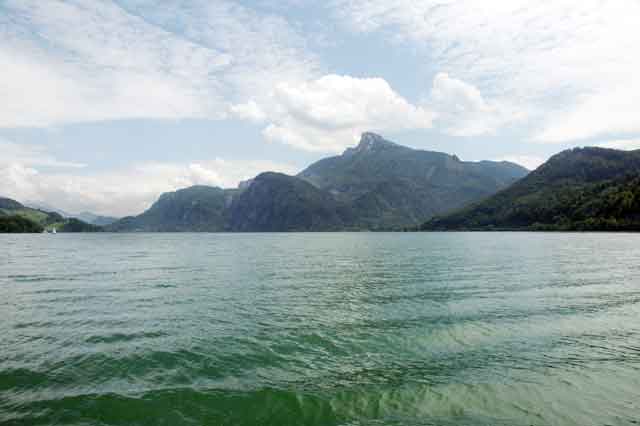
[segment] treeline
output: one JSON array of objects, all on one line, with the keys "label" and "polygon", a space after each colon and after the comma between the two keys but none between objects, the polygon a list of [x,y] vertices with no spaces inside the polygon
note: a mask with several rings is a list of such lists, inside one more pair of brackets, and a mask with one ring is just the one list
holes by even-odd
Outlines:
[{"label": "treeline", "polygon": [[[0,216],[0,233],[42,233],[45,229],[41,224],[23,216],[19,215],[10,215],[6,216]],[[80,220],[73,218],[65,219],[51,228],[55,228],[57,232],[69,233],[80,232],[102,232],[103,228],[99,226],[88,224]]]},{"label": "treeline", "polygon": [[44,230],[42,226],[35,222],[24,217],[16,215],[12,215],[10,216],[0,216],[0,233],[40,233]]}]

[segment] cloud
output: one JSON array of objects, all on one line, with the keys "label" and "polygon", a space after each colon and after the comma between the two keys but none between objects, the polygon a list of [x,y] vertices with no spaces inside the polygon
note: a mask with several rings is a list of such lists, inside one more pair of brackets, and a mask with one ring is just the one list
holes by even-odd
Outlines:
[{"label": "cloud", "polygon": [[549,142],[565,142],[624,132],[639,132],[640,128],[632,101],[640,97],[640,87],[637,83],[637,71],[640,67],[640,55],[634,54],[640,42],[637,19],[640,14],[640,3],[634,0],[604,2],[599,0],[542,2],[531,0],[490,0],[479,2],[475,0],[446,1],[436,0],[335,0],[331,3],[335,15],[347,29],[360,33],[376,32],[385,35],[390,42],[409,45],[424,56],[425,62],[478,88],[488,103],[506,104],[526,113],[531,126],[537,126],[536,139]]},{"label": "cloud", "polygon": [[121,216],[141,213],[153,203],[161,193],[199,184],[224,187],[235,187],[239,182],[253,177],[261,172],[270,170],[293,174],[297,170],[290,165],[264,161],[245,161],[218,159],[183,164],[171,163],[145,163],[118,170],[100,173],[44,172],[20,163],[0,164],[0,180],[3,184],[1,195],[23,201],[27,200],[41,202],[69,212],[91,211],[102,214]]},{"label": "cloud", "polygon": [[37,170],[18,163],[0,165],[0,180],[3,184],[2,193],[0,196],[14,198],[20,200],[29,200],[38,193],[38,190],[36,182],[39,178]]},{"label": "cloud", "polygon": [[445,73],[438,73],[433,80],[433,86],[428,97],[419,104],[412,104],[392,89],[385,79],[379,78],[358,78],[346,75],[329,74],[317,79],[301,83],[279,83],[268,98],[263,98],[263,105],[252,99],[245,103],[230,106],[230,115],[257,123],[268,122],[262,133],[267,140],[284,143],[306,151],[337,152],[353,143],[363,131],[392,131],[412,129],[428,129],[435,126],[446,133],[458,136],[472,136],[496,132],[502,125],[522,119],[523,115],[503,104],[486,101],[476,87]]},{"label": "cloud", "polygon": [[263,122],[267,117],[266,113],[260,107],[254,100],[251,100],[246,103],[233,105],[230,107],[230,111],[233,116],[237,118],[259,123]]},{"label": "cloud", "polygon": [[533,137],[534,141],[546,143],[556,143],[569,141],[582,140],[614,134],[631,134],[640,133],[640,120],[638,120],[638,99],[640,99],[640,83],[623,88],[585,96],[569,108],[557,114],[555,118],[550,119],[543,130]]},{"label": "cloud", "polygon": [[276,141],[309,151],[328,152],[337,152],[350,145],[364,130],[387,131],[410,129],[430,129],[436,114],[424,107],[412,104],[393,90],[383,78],[359,78],[343,75],[330,74],[313,80],[301,83],[291,82],[279,83],[260,107],[254,99],[247,103],[233,106],[232,110],[237,116],[256,117],[269,122],[262,133],[268,141]]},{"label": "cloud", "polygon": [[622,140],[612,140],[603,142],[596,145],[600,147],[616,149],[621,150],[640,150],[640,139],[624,139]]},{"label": "cloud", "polygon": [[28,166],[40,166],[62,168],[85,168],[86,164],[81,163],[61,161],[57,159],[47,151],[46,147],[40,145],[20,144],[5,140],[0,137],[0,151],[2,155],[0,158],[0,166],[12,164],[20,164]]},{"label": "cloud", "polygon": [[474,86],[461,80],[450,77],[447,73],[438,73],[434,79],[430,98],[426,101],[432,108],[438,112],[438,124],[444,132],[456,136],[473,136],[490,133],[495,133],[499,128],[508,123],[523,119],[523,114],[518,112],[515,108],[497,103],[490,103],[486,101],[478,89]]},{"label": "cloud", "polygon": [[317,66],[317,60],[305,50],[304,39],[284,19],[269,15],[259,15],[233,2],[194,0],[188,3],[176,0],[144,0],[116,1],[8,0],[0,4],[0,67],[3,77],[0,81],[0,127],[45,126],[79,122],[135,118],[177,119],[182,118],[225,118],[230,100],[243,99],[251,94],[268,92],[280,79],[295,80],[301,76],[313,75]]}]

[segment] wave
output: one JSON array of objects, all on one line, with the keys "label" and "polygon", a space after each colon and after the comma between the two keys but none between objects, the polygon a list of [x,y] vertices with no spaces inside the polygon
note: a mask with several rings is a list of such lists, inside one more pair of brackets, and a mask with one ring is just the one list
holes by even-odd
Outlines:
[{"label": "wave", "polygon": [[[529,426],[531,421],[517,419],[529,414],[525,408],[510,407],[512,416],[502,417],[488,415],[477,409],[466,410],[463,401],[471,396],[462,388],[458,398],[436,390],[413,388],[398,390],[372,389],[368,391],[345,391],[332,395],[272,388],[267,388],[243,391],[215,389],[168,388],[148,391],[136,394],[92,393],[45,399],[28,404],[12,406],[10,411],[0,415],[0,422],[7,426],[18,425],[47,425],[60,424],[71,425],[97,424],[114,426],[161,425],[282,426],[365,426],[388,425],[456,425]],[[533,414],[527,417],[544,420]],[[477,388],[484,393],[488,390]]]}]

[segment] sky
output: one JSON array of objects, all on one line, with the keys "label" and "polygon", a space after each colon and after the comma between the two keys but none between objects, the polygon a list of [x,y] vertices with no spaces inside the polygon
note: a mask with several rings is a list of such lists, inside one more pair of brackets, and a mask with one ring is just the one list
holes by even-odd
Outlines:
[{"label": "sky", "polygon": [[578,146],[602,146],[621,149],[640,149],[640,120],[638,114],[640,55],[640,3],[636,0],[483,0],[329,0],[227,1],[205,0],[0,0],[0,194],[25,202],[41,202],[72,213],[84,211],[119,216],[141,213],[163,192],[197,184],[231,187],[266,170],[295,174],[314,161],[356,145],[362,131],[374,131],[402,145],[457,154],[462,160],[509,160],[533,169],[560,150]]}]

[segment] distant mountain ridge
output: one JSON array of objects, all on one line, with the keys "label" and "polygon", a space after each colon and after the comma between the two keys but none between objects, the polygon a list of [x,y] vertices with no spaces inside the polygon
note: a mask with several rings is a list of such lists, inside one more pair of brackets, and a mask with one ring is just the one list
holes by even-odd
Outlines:
[{"label": "distant mountain ridge", "polygon": [[426,218],[458,207],[494,193],[527,174],[526,169],[511,162],[464,162],[448,154],[418,150],[399,145],[372,133],[364,133],[358,145],[345,151],[342,155],[323,159],[313,164],[296,176],[265,172],[245,182],[236,189],[225,189],[202,186],[191,187],[164,194],[147,211],[137,216],[124,218],[106,227],[107,230],[118,231],[312,231],[397,229],[420,224]]},{"label": "distant mountain ridge", "polygon": [[65,218],[75,218],[87,223],[94,225],[102,226],[110,224],[118,220],[116,217],[106,216],[100,215],[85,211],[80,213],[70,213],[42,202],[36,201],[25,201],[24,205],[31,208],[48,212],[58,213]]},{"label": "distant mountain ridge", "polygon": [[568,231],[603,230],[640,230],[640,151],[621,151],[610,149],[590,147],[564,151],[554,156],[526,177],[504,190],[484,200],[450,214],[431,219],[420,227],[424,230],[564,230]]},{"label": "distant mountain ridge", "polygon": [[85,222],[75,218],[65,218],[61,214],[32,208],[28,207],[13,199],[0,197],[0,232],[41,232],[45,230],[55,230],[59,232],[97,232],[102,230],[102,228]]},{"label": "distant mountain ridge", "polygon": [[85,222],[91,224],[99,226],[103,226],[111,224],[120,219],[116,217],[100,215],[85,211],[77,214],[71,214],[70,217],[76,218]]}]

